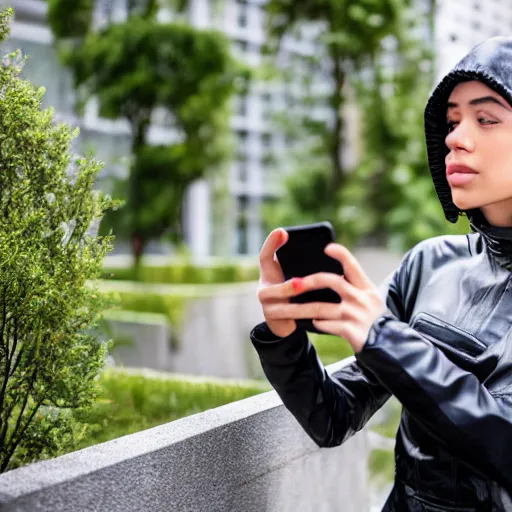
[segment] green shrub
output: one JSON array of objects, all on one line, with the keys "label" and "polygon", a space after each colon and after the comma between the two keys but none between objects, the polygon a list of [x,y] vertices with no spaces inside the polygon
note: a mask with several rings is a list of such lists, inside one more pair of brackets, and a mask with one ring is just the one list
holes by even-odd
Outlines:
[{"label": "green shrub", "polygon": [[234,264],[234,263],[217,264],[210,266],[196,266],[188,262],[174,262],[168,265],[156,266],[142,265],[137,269],[130,267],[123,268],[115,267],[104,267],[102,276],[104,279],[134,281],[147,283],[174,284],[200,284],[233,283],[255,281],[259,280],[259,267],[255,265],[248,266]]},{"label": "green shrub", "polygon": [[141,313],[151,313],[164,315],[167,319],[170,325],[176,328],[181,326],[185,305],[186,298],[180,295],[174,295],[159,293],[154,293],[143,291],[118,291],[116,293],[120,306],[121,310],[133,311]]},{"label": "green shrub", "polygon": [[[76,431],[71,412],[89,407],[94,399],[97,375],[103,366],[106,347],[90,333],[108,304],[91,283],[100,275],[103,258],[111,246],[111,238],[96,237],[91,229],[112,205],[110,200],[94,190],[96,177],[102,166],[95,160],[72,156],[71,145],[78,132],[66,125],[55,123],[53,111],[40,108],[45,91],[20,78],[22,64],[20,52],[3,59],[0,74],[0,295],[0,472],[38,459],[57,455],[73,442]],[[11,11],[0,13],[0,40],[6,39]]]},{"label": "green shrub", "polygon": [[107,370],[102,373],[100,381],[100,390],[96,404],[88,412],[77,415],[77,420],[86,426],[84,438],[75,448],[76,449],[107,441],[125,435],[149,428],[258,394],[270,390],[268,384],[256,382],[224,383],[217,381],[188,381],[183,379],[152,377],[128,374],[121,371]]},{"label": "green shrub", "polygon": [[153,293],[143,291],[139,292],[135,291],[119,291],[115,294],[120,305],[121,311],[128,312],[159,314],[164,316],[172,328],[169,342],[169,346],[174,350],[179,347],[179,332],[181,327],[185,309],[186,298],[180,295],[176,295]]}]

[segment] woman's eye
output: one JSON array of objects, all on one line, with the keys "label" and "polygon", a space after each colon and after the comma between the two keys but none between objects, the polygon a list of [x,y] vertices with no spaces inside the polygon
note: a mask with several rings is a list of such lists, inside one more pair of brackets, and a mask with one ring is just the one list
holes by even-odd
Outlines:
[{"label": "woman's eye", "polygon": [[490,120],[486,118],[480,117],[479,119],[478,117],[478,122],[482,124],[487,125],[497,124],[497,122]]}]

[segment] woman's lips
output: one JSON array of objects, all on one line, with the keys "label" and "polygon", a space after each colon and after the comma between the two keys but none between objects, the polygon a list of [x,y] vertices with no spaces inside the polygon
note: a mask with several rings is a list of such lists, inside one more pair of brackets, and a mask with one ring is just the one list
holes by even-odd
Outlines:
[{"label": "woman's lips", "polygon": [[451,186],[461,186],[466,185],[470,183],[474,180],[478,173],[472,169],[466,166],[457,164],[449,164],[447,168],[446,176],[448,181]]}]

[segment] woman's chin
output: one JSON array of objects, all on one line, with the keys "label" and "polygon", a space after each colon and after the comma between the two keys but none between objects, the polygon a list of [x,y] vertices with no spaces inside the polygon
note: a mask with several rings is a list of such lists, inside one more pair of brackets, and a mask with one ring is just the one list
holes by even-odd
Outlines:
[{"label": "woman's chin", "polygon": [[473,194],[469,194],[459,190],[452,190],[452,201],[457,208],[462,211],[465,211],[482,207],[482,201],[475,198]]}]

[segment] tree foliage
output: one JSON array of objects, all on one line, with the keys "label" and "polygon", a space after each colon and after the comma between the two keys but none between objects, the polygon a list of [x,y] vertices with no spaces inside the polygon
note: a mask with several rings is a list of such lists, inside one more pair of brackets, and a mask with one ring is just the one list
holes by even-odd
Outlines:
[{"label": "tree foliage", "polygon": [[[329,77],[330,92],[322,101],[330,108],[331,118],[328,124],[315,122],[313,127],[322,140],[316,145],[329,155],[331,162],[328,178],[329,200],[332,204],[338,191],[344,184],[347,177],[347,169],[343,162],[343,142],[344,130],[343,107],[345,103],[346,84],[350,81],[350,76],[367,58],[375,53],[383,38],[397,30],[397,26],[400,22],[403,5],[409,0],[306,0],[302,2],[291,2],[287,0],[271,0],[268,5],[269,18],[268,31],[270,37],[269,48],[277,48],[285,35],[289,34],[307,24],[315,24],[319,29],[316,43],[323,49],[322,53],[301,62],[308,68],[304,74],[308,85],[315,70],[325,70]],[[314,98],[308,97],[309,102]]]},{"label": "tree foliage", "polygon": [[[424,142],[423,111],[433,80],[432,49],[424,42],[426,26],[432,27],[432,13],[424,19],[417,11],[412,11],[409,1],[343,1],[333,0],[290,3],[285,0],[272,0],[269,5],[270,13],[269,32],[277,42],[287,35],[294,35],[312,20],[317,22],[316,55],[292,58],[284,77],[300,92],[296,94],[294,104],[280,120],[281,125],[300,143],[291,160],[291,171],[287,177],[285,197],[277,206],[268,207],[269,226],[327,219],[331,220],[345,243],[361,242],[391,246],[399,250],[405,250],[424,238],[445,232],[459,232],[468,229],[464,223],[454,227],[446,222],[430,178]],[[349,122],[359,123],[361,158],[355,167],[344,159],[344,136],[352,127]],[[326,76],[329,89],[323,94],[311,79],[320,73]],[[326,121],[312,115],[313,109],[320,106],[329,114]],[[345,111],[350,104],[358,106],[358,115],[350,121]]]},{"label": "tree foliage", "polygon": [[48,20],[56,35],[60,38],[75,38],[85,36],[92,22],[94,7],[94,0],[48,0]]},{"label": "tree foliage", "polygon": [[[428,165],[424,135],[423,113],[433,80],[433,68],[430,48],[409,37],[402,36],[397,42],[392,69],[382,63],[383,51],[377,53],[373,62],[371,77],[367,76],[357,84],[359,104],[362,112],[362,125],[363,145],[361,161],[353,174],[350,184],[340,195],[340,202],[359,216],[365,216],[365,236],[375,243],[389,246],[397,250],[406,250],[423,239],[445,233],[461,233],[469,231],[467,222],[461,222],[456,225],[447,222],[434,189]],[[348,221],[345,229],[350,228]]]},{"label": "tree foliage", "polygon": [[[178,238],[181,234],[181,209],[184,191],[194,180],[222,169],[231,153],[229,121],[229,100],[237,89],[244,88],[249,75],[248,69],[232,59],[228,39],[216,31],[196,29],[183,23],[160,23],[155,20],[153,4],[148,2],[140,15],[140,4],[134,5],[134,10],[125,22],[109,24],[106,28],[95,31],[90,28],[84,38],[70,42],[62,41],[64,62],[71,68],[81,105],[94,95],[99,101],[100,115],[111,119],[124,118],[130,123],[132,138],[132,165],[128,182],[124,185],[126,208],[108,217],[108,224],[118,229],[117,233],[133,240],[135,256],[139,257],[149,239],[168,233]],[[176,140],[163,146],[149,148],[148,131],[157,111],[166,113],[169,126],[175,130]],[[54,26],[54,31],[59,35],[60,26]],[[56,3],[66,0],[52,0]]]},{"label": "tree foliage", "polygon": [[[0,69],[0,395],[0,472],[33,460],[55,455],[72,443],[78,433],[73,412],[87,408],[95,397],[95,380],[104,362],[105,348],[91,333],[108,301],[89,282],[101,274],[103,257],[111,247],[112,238],[96,237],[92,228],[113,204],[109,198],[94,190],[95,179],[102,166],[99,162],[73,155],[69,146],[78,133],[67,125],[54,123],[54,111],[40,107],[45,89],[37,88],[20,76],[23,63],[19,52],[4,57]],[[1,13],[0,32],[3,41],[7,37],[11,11]]]}]

